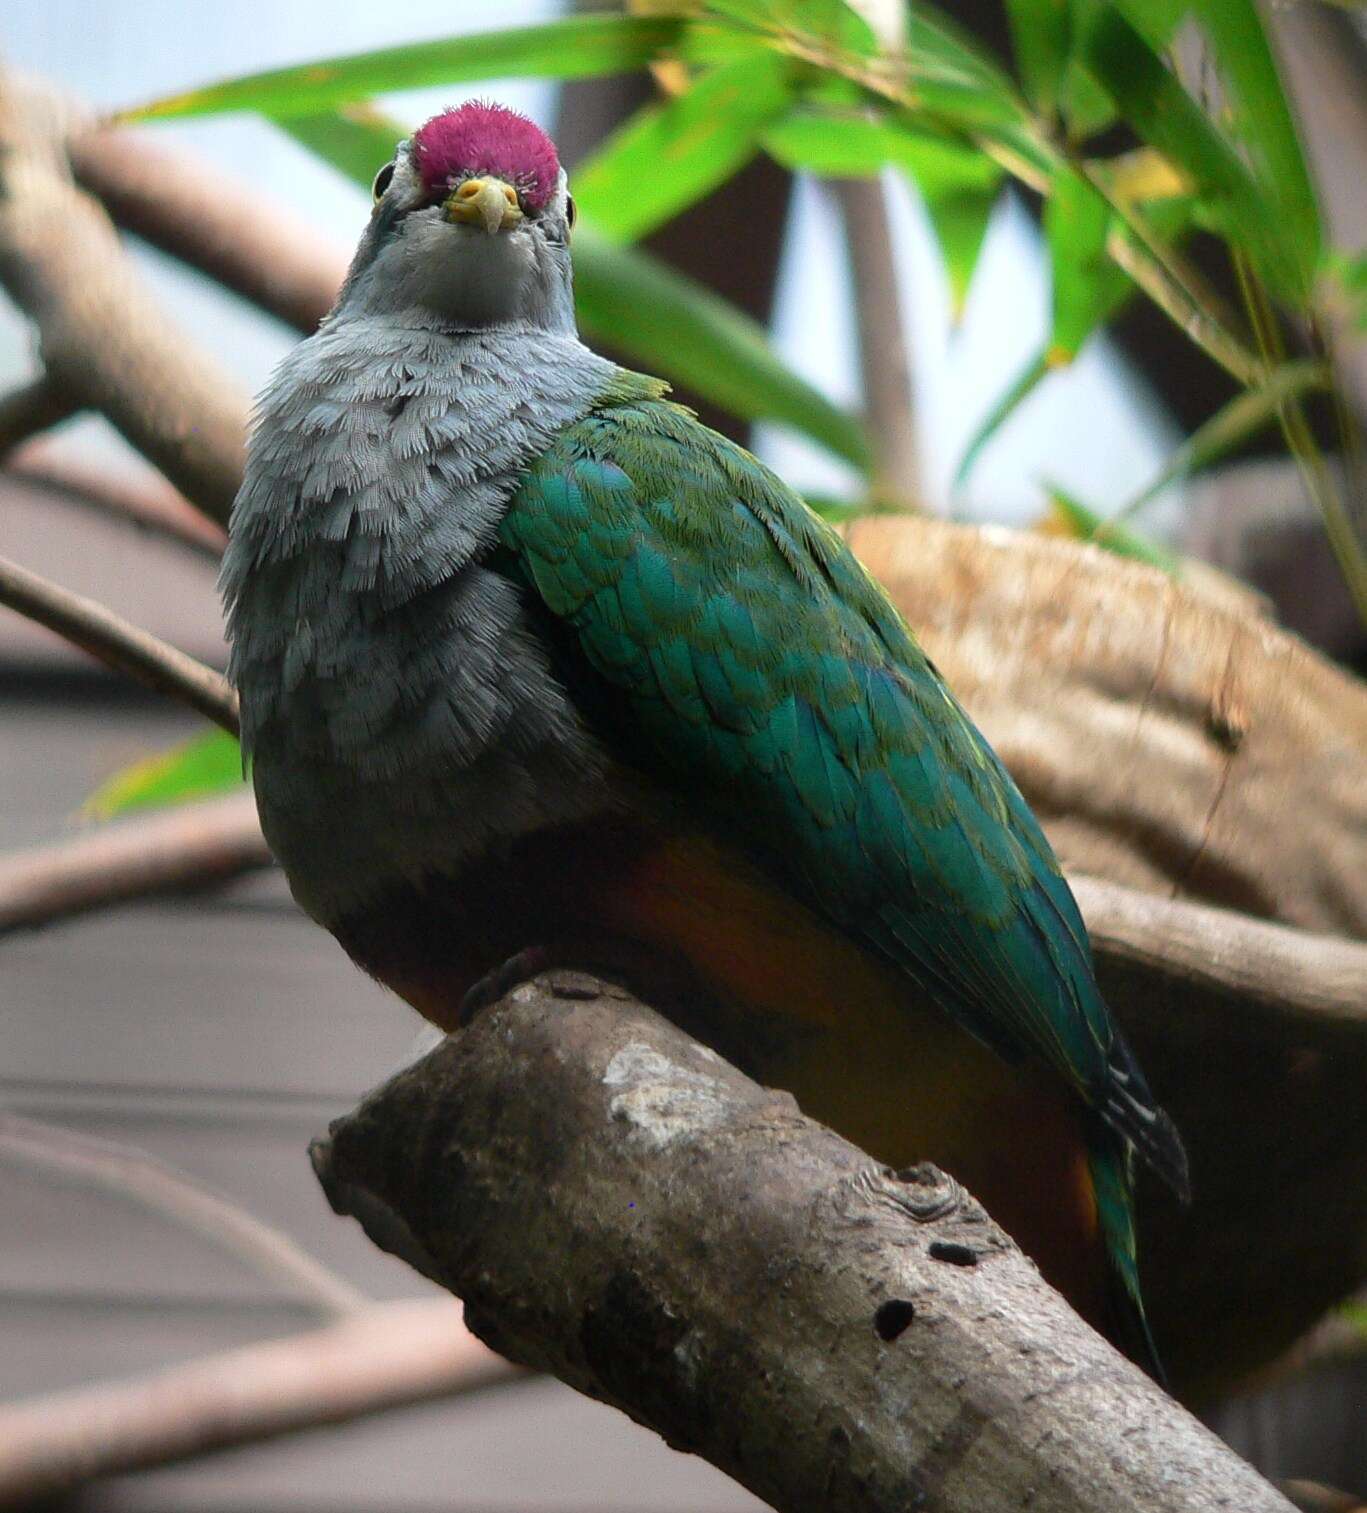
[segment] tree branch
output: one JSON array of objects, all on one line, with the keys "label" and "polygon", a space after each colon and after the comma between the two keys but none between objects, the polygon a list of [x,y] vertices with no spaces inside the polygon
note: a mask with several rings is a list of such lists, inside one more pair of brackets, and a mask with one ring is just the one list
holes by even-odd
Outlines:
[{"label": "tree branch", "polygon": [[122,821],[66,840],[0,857],[0,935],[160,892],[210,885],[271,865],[272,857],[259,828],[253,796],[246,793],[219,800],[187,805]]},{"label": "tree branch", "polygon": [[299,1247],[289,1236],[145,1152],[0,1110],[0,1156],[36,1170],[117,1194],[197,1234],[306,1300],[327,1319],[353,1315],[367,1307],[368,1298]]},{"label": "tree branch", "polygon": [[98,202],[75,188],[68,175],[63,147],[72,116],[50,92],[6,72],[0,79],[0,281],[36,326],[47,379],[68,404],[99,410],[200,509],[225,523],[242,471],[246,402],[231,381],[194,344],[173,329],[124,256],[116,232]]},{"label": "tree branch", "polygon": [[114,669],[187,704],[235,735],[239,732],[238,694],[221,674],[127,622],[94,601],[65,590],[11,562],[0,557],[0,602],[50,629]]},{"label": "tree branch", "polygon": [[1298,1038],[1308,1026],[1327,1032],[1339,1027],[1367,1037],[1367,943],[1314,934],[1187,901],[1178,902],[1097,879],[1070,875],[1069,881],[1082,910],[1095,953],[1132,974],[1147,992],[1160,979],[1167,994],[1196,994],[1238,1018],[1248,1035],[1273,1033],[1285,1040]]},{"label": "tree branch", "polygon": [[703,1455],[783,1513],[932,1506],[946,1513],[1032,1508],[1037,1513],[1184,1513],[1238,1507],[1242,1513],[1286,1513],[1286,1501],[1074,1315],[973,1200],[931,1166],[894,1174],[798,1112],[791,1098],[762,1089],[639,1004],[578,974],[557,973],[520,988],[377,1092],[315,1147],[315,1165],[334,1208],[358,1216],[373,1238],[465,1298],[468,1325],[497,1351],[623,1409],[679,1447]]},{"label": "tree branch", "polygon": [[21,482],[41,489],[57,502],[89,510],[176,543],[215,563],[220,560],[227,534],[154,473],[140,483],[113,476],[108,469],[80,461],[69,446],[43,437],[23,443],[4,460],[4,471]]},{"label": "tree branch", "polygon": [[73,134],[67,145],[72,170],[78,182],[100,199],[117,225],[194,267],[306,335],[313,330],[331,306],[346,270],[347,256],[343,249],[320,244],[316,231],[218,172],[206,175],[202,160],[155,139],[151,133],[112,129],[86,130]]},{"label": "tree branch", "polygon": [[162,1465],[207,1453],[517,1380],[520,1372],[488,1351],[465,1329],[459,1308],[446,1299],[374,1305],[345,1320],[305,1334],[265,1342],[182,1364],[136,1380],[84,1388],[0,1407],[0,1508],[26,1508],[39,1499],[55,1497],[95,1478]]},{"label": "tree branch", "polygon": [[0,458],[4,458],[23,442],[75,414],[78,408],[45,374],[0,399]]}]

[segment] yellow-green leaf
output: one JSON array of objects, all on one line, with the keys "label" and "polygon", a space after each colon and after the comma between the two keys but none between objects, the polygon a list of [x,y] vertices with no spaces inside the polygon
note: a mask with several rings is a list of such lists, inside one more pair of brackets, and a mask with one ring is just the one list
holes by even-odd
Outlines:
[{"label": "yellow-green leaf", "polygon": [[705,53],[717,30],[672,16],[627,16],[605,12],[588,12],[536,26],[469,34],[331,58],[237,78],[168,97],[120,113],[121,120],[147,120],[249,110],[275,117],[313,114],[334,105],[385,92],[511,76],[566,79],[628,72],[644,68],[664,53],[695,44]]},{"label": "yellow-green leaf", "polygon": [[90,817],[103,820],[131,810],[175,805],[237,789],[244,781],[242,753],[236,739],[224,731],[214,730],[173,748],[141,760],[121,770],[99,787],[86,801],[82,811]]},{"label": "yellow-green leaf", "polygon": [[766,51],[705,73],[684,92],[659,105],[648,105],[621,126],[575,174],[574,196],[581,211],[592,218],[600,234],[621,242],[636,240],[731,177],[756,153],[761,131],[788,107],[791,99],[791,64],[778,54]]}]

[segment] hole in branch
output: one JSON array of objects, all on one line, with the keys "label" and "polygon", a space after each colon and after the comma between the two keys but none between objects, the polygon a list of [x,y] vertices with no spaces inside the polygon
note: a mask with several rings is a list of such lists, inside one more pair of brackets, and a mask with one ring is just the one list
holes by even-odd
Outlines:
[{"label": "hole in branch", "polygon": [[936,1241],[931,1243],[928,1253],[932,1259],[954,1265],[966,1267],[976,1266],[978,1259],[978,1253],[968,1246],[956,1243]]},{"label": "hole in branch", "polygon": [[892,1342],[914,1321],[915,1311],[913,1303],[907,1300],[893,1299],[882,1303],[875,1313],[874,1326],[877,1333],[884,1342]]}]

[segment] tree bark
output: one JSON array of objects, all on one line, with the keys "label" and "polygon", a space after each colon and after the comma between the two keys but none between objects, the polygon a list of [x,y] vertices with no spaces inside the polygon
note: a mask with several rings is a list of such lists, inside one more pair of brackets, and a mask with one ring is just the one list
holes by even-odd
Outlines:
[{"label": "tree bark", "polygon": [[73,186],[63,152],[66,109],[53,95],[4,73],[0,78],[0,281],[35,324],[47,380],[69,408],[98,409],[197,506],[222,524],[227,518],[240,478],[244,453],[246,401],[223,371],[169,323],[127,262],[112,224],[98,201]]},{"label": "tree bark", "polygon": [[763,1089],[627,996],[578,974],[555,973],[521,987],[369,1098],[315,1147],[315,1166],[335,1208],[358,1217],[375,1240],[465,1298],[467,1324],[499,1354],[559,1377],[655,1429],[677,1448],[703,1455],[783,1513],[870,1513],[919,1506],[976,1513],[1030,1507],[1035,1513],[1286,1512],[1284,1499],[1072,1313],[973,1199],[929,1165],[893,1173],[799,1112],[790,1097]]}]

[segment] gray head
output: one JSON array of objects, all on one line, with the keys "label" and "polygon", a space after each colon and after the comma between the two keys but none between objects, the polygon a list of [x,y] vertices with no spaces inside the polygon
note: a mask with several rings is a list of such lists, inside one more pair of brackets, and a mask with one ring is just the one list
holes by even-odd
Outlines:
[{"label": "gray head", "polygon": [[564,333],[575,331],[568,240],[575,213],[554,145],[528,118],[496,104],[473,102],[437,115],[398,147],[394,160],[379,171],[374,184],[374,208],[336,307],[336,315],[397,316],[409,310],[462,330],[513,324]]}]

